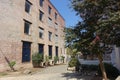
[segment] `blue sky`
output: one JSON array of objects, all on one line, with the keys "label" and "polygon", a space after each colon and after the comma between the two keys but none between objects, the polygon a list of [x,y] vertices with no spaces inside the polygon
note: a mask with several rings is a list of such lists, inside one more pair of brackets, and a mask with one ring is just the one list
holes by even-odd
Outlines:
[{"label": "blue sky", "polygon": [[51,2],[56,8],[63,17],[64,18],[66,23],[66,27],[73,26],[80,20],[80,17],[76,16],[76,14],[74,10],[73,11],[71,7],[70,9],[70,1],[68,0],[50,0]]}]

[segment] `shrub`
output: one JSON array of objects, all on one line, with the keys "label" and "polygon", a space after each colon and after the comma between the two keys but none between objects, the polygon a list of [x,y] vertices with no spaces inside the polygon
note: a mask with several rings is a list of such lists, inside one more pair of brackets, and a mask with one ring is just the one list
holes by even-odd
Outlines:
[{"label": "shrub", "polygon": [[79,59],[73,58],[72,57],[68,64],[69,67],[73,67],[80,66],[80,62],[77,60]]},{"label": "shrub", "polygon": [[11,61],[9,64],[9,66],[13,68],[15,66],[16,62],[15,61]]},{"label": "shrub", "polygon": [[52,60],[52,56],[48,56],[50,60],[51,58]]},{"label": "shrub", "polygon": [[32,61],[43,61],[43,55],[39,53],[36,53],[32,55]]},{"label": "shrub", "polygon": [[59,62],[59,57],[57,56],[54,57],[54,61],[56,64],[58,60]]},{"label": "shrub", "polygon": [[97,71],[98,69],[98,65],[91,65],[83,64],[81,65],[82,69],[90,71]]},{"label": "shrub", "polygon": [[43,59],[43,55],[39,53],[34,53],[36,54],[32,54],[32,62],[34,67],[39,67],[41,61],[42,63]]},{"label": "shrub", "polygon": [[12,61],[8,63],[10,68],[11,68],[12,71],[15,71],[14,67],[16,63],[15,61]]},{"label": "shrub", "polygon": [[45,62],[49,62],[49,56],[46,55],[45,58]]},{"label": "shrub", "polygon": [[[119,74],[120,76],[120,74],[119,70],[112,65],[107,63],[104,63],[105,68],[107,76],[109,77],[107,78],[116,78]],[[100,67],[100,65],[98,69],[98,74],[101,75],[102,75],[102,73]]]},{"label": "shrub", "polygon": [[61,60],[64,64],[64,61],[65,57],[63,56],[61,56]]}]

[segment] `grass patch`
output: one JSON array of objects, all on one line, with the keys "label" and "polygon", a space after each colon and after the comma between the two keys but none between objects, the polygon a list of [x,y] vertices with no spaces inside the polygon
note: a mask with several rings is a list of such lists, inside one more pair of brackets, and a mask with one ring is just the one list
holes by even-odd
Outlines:
[{"label": "grass patch", "polygon": [[9,75],[7,73],[1,72],[0,73],[0,77],[3,76]]}]

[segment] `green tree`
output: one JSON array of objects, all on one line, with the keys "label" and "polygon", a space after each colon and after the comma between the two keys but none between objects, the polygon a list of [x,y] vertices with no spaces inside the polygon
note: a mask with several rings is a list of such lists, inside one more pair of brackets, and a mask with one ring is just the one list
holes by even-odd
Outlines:
[{"label": "green tree", "polygon": [[[120,1],[118,0],[71,0],[71,3],[72,7],[82,19],[82,21],[78,22],[78,23],[75,27],[70,29],[72,33],[73,32],[72,37],[69,37],[68,43],[70,43],[69,46],[72,45],[82,52],[83,53],[88,53],[97,55],[100,62],[100,66],[102,71],[103,77],[106,80],[107,80],[107,77],[103,63],[102,64],[103,59],[102,55],[105,53],[111,53],[112,49],[113,48],[109,45],[115,45],[120,46]],[[73,36],[74,33],[75,36]]]}]

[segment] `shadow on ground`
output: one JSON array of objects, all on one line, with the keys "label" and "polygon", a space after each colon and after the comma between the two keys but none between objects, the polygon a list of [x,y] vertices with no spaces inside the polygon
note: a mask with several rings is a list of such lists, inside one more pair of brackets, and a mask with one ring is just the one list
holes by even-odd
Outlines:
[{"label": "shadow on ground", "polygon": [[63,72],[62,77],[66,77],[66,80],[102,80],[102,78],[98,76],[88,75],[82,75],[79,73],[74,72],[72,73],[64,73]]}]

